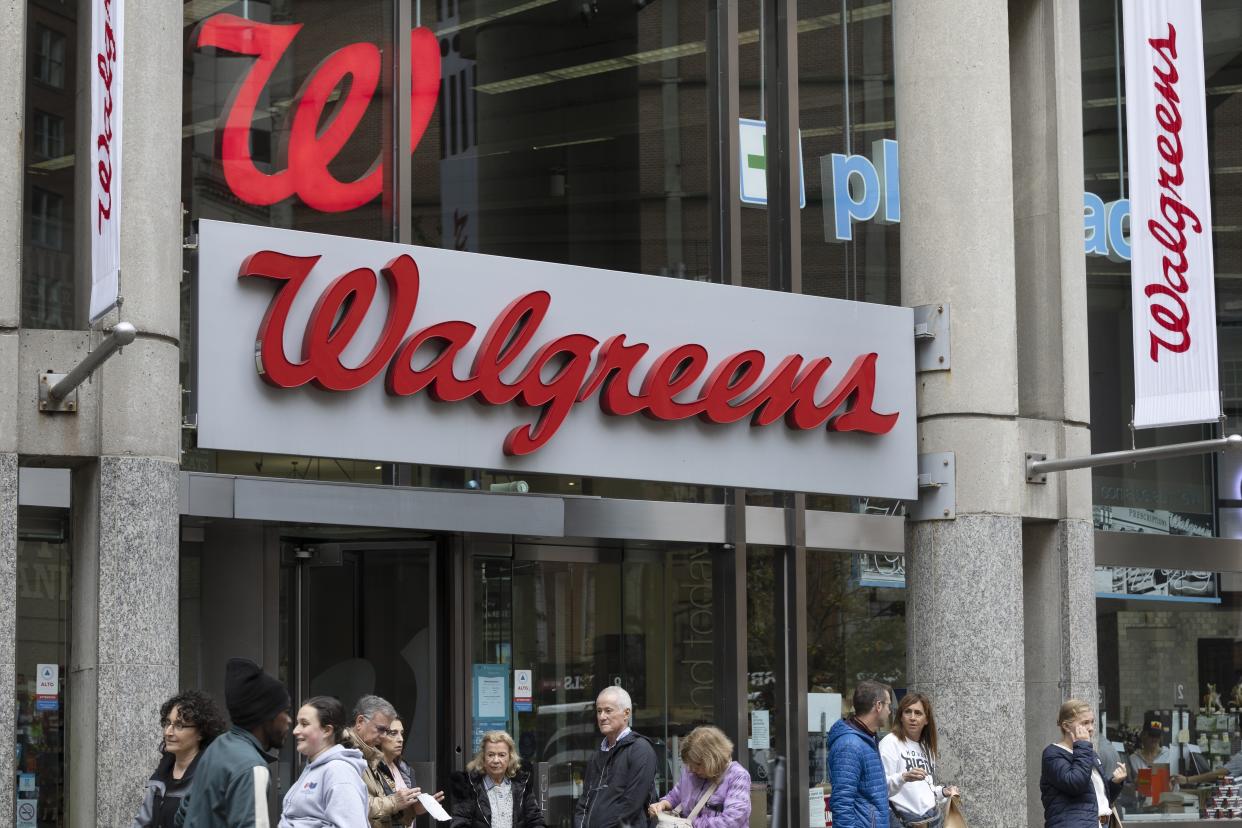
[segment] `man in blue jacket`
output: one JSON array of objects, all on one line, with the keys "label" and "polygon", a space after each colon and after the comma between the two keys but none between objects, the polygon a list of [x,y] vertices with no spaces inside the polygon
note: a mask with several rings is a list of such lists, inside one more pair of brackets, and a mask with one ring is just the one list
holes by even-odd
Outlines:
[{"label": "man in blue jacket", "polygon": [[828,762],[832,787],[830,805],[834,828],[889,828],[887,784],[878,750],[877,731],[891,716],[891,688],[883,683],[866,679],[856,687],[853,697],[854,716],[835,722],[828,734],[829,748]]},{"label": "man in blue jacket", "polygon": [[268,796],[270,777],[268,765],[276,759],[267,752],[283,745],[291,723],[289,694],[282,683],[263,672],[258,665],[248,659],[234,658],[226,666],[225,691],[226,703],[233,725],[229,731],[212,742],[200,758],[192,789],[183,799],[174,823],[185,828],[269,828]]}]

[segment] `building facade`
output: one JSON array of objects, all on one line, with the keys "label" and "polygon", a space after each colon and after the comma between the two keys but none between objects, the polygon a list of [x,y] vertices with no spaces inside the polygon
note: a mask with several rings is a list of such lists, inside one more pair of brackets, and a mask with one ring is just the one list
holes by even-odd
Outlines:
[{"label": "building facade", "polygon": [[[1224,423],[1132,433],[1127,236],[1107,219],[1126,196],[1119,18],[1112,1],[726,3],[692,0],[491,3],[480,0],[194,0],[126,9],[121,306],[92,329],[86,322],[90,272],[89,2],[25,0],[0,8],[0,71],[25,97],[0,113],[0,173],[11,196],[0,213],[0,493],[0,671],[17,702],[0,710],[0,763],[12,782],[0,821],[42,826],[128,825],[159,754],[158,706],[180,687],[202,687],[221,697],[226,658],[247,655],[287,683],[293,696],[382,694],[406,717],[406,754],[426,787],[465,765],[481,730],[506,727],[537,768],[549,826],[568,828],[596,734],[590,710],[601,687],[620,682],[635,699],[635,727],[662,743],[661,788],[676,778],[679,739],[700,722],[721,725],[754,778],[752,826],[772,811],[771,756],[790,757],[784,822],[818,828],[827,771],[824,733],[859,680],[872,677],[933,698],[942,746],[936,778],[961,786],[972,825],[1040,824],[1038,752],[1053,738],[1056,707],[1070,695],[1097,702],[1104,739],[1124,755],[1152,717],[1189,736],[1174,770],[1224,765],[1238,750],[1242,670],[1237,462],[1209,456],[1026,478],[1025,454],[1064,456],[1189,440],[1237,430],[1233,276],[1242,17],[1229,1],[1203,0]],[[912,308],[936,338],[914,344],[919,495],[897,500],[845,487],[739,488],[732,472],[685,481],[428,462],[297,447],[220,448],[200,439],[198,414],[221,405],[199,381],[229,323],[199,305],[210,221],[648,275],[669,292],[684,281]],[[39,375],[68,371],[120,320],[135,324],[139,337],[78,389],[75,413],[39,410]],[[300,770],[291,745],[277,763],[275,803]],[[1122,798],[1131,819],[1161,809],[1131,783]],[[724,319],[736,334],[781,321]],[[1224,709],[1199,712],[1211,683]]]}]

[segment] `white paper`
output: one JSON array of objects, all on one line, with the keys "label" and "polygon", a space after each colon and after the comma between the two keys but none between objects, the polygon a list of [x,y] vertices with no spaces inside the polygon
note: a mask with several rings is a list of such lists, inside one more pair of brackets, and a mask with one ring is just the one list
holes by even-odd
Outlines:
[{"label": "white paper", "polygon": [[476,684],[476,691],[478,695],[478,718],[483,719],[505,719],[507,712],[507,706],[505,696],[505,678],[501,676],[478,676]]},{"label": "white paper", "polygon": [[807,693],[808,733],[821,733],[821,727],[828,729],[840,718],[842,707],[842,696],[837,693]]},{"label": "white paper", "polygon": [[432,795],[425,793],[420,793],[417,799],[423,806],[431,817],[437,821],[448,821],[450,816]]},{"label": "white paper", "polygon": [[1134,426],[1142,428],[1217,421],[1220,413],[1219,377],[1205,96],[1202,11],[1199,0],[1123,0],[1126,107],[1131,215],[1131,266],[1135,397]]},{"label": "white paper", "polygon": [[751,735],[748,743],[751,749],[758,750],[770,750],[770,714],[768,710],[753,710],[751,714]]},{"label": "white paper", "polygon": [[810,828],[826,828],[827,820],[827,812],[824,792],[821,787],[814,787],[809,789],[808,797],[809,801],[808,811]]}]

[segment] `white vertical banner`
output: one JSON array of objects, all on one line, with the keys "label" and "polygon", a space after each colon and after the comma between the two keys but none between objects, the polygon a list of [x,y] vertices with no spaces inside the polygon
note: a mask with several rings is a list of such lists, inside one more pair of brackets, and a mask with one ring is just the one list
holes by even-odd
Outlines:
[{"label": "white vertical banner", "polygon": [[92,192],[89,216],[91,231],[91,274],[90,321],[94,323],[117,304],[119,292],[121,196],[122,73],[123,0],[91,0],[91,170]]},{"label": "white vertical banner", "polygon": [[1220,407],[1205,101],[1202,17],[1199,0],[1123,0],[1132,258],[1131,262],[1135,391],[1135,427],[1142,428],[1214,421],[1219,417]]}]

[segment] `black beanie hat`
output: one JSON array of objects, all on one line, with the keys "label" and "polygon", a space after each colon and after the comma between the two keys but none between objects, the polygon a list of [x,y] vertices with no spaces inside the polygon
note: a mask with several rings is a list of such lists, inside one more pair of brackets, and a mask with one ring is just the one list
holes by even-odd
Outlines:
[{"label": "black beanie hat", "polygon": [[289,694],[282,683],[263,672],[255,662],[243,658],[232,658],[227,663],[225,681],[225,700],[232,723],[244,728],[273,719],[283,710],[287,710],[291,704]]}]

